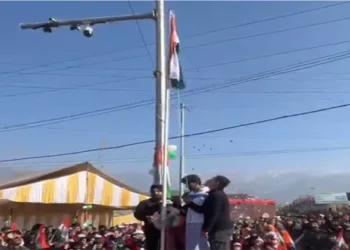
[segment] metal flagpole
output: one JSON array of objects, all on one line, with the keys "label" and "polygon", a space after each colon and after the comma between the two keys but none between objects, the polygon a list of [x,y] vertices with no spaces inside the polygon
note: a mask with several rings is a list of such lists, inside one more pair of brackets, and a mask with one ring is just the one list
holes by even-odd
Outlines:
[{"label": "metal flagpole", "polygon": [[166,74],[167,70],[166,69],[165,30],[165,17],[164,0],[156,0],[156,33],[157,55],[157,69],[156,74],[157,78],[156,85],[156,124],[156,153],[158,160],[161,159],[161,162],[158,161],[154,173],[154,184],[165,184],[162,177],[164,174],[164,153],[165,134],[166,104],[166,93],[167,89]]},{"label": "metal flagpole", "polygon": [[163,195],[162,199],[161,218],[162,223],[161,234],[161,239],[160,250],[166,250],[166,219],[167,213],[166,209],[167,203],[168,191],[167,186],[168,188],[168,178],[169,174],[168,159],[168,145],[169,129],[170,103],[170,89],[166,88],[166,99],[165,112],[164,127],[165,125],[164,134],[164,144],[162,158],[162,173]]},{"label": "metal flagpole", "polygon": [[184,186],[181,181],[185,174],[185,145],[185,137],[184,139],[185,131],[185,112],[186,106],[184,103],[180,103],[180,130],[181,128],[180,137],[180,158],[179,175],[179,179],[180,195],[182,196],[184,193]]},{"label": "metal flagpole", "polygon": [[161,182],[163,185],[163,192],[161,212],[161,222],[162,226],[161,229],[160,250],[166,250],[166,230],[165,226],[166,216],[167,192],[167,168],[168,156],[167,152],[168,144],[168,123],[169,113],[168,111],[169,107],[170,95],[170,91],[167,86],[167,74],[165,46],[165,15],[164,0],[156,0],[156,18],[157,28],[156,32],[158,49],[157,47],[157,56],[158,54],[157,62],[158,74],[160,74],[159,79],[157,82],[157,117],[156,115],[158,130],[157,128],[157,132],[158,144],[156,145],[156,149],[161,150],[161,159],[160,166],[158,163],[158,174],[155,170],[159,177],[159,170],[161,170]]}]

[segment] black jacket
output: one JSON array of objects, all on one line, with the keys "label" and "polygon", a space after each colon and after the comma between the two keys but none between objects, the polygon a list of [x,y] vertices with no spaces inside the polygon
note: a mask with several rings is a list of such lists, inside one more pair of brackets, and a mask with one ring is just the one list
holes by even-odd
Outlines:
[{"label": "black jacket", "polygon": [[202,231],[210,233],[210,232],[221,231],[229,230],[233,228],[233,223],[230,216],[230,207],[229,203],[228,198],[224,191],[220,190],[212,190],[208,193],[208,197],[205,200],[202,206],[198,206],[191,201],[187,206],[197,212],[204,214],[204,221],[202,227]]},{"label": "black jacket", "polygon": [[160,232],[154,225],[154,224],[147,221],[146,216],[151,216],[155,214],[156,212],[160,213],[160,204],[159,202],[155,202],[150,199],[142,201],[141,201],[136,208],[134,212],[134,217],[139,220],[144,222],[144,233],[145,231],[147,249],[152,250],[158,249],[159,242],[160,238]]}]

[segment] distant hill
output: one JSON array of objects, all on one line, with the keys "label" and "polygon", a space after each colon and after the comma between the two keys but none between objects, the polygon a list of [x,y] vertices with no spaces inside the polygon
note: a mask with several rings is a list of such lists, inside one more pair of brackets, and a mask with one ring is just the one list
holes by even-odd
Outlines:
[{"label": "distant hill", "polygon": [[[280,203],[291,201],[297,198],[301,195],[326,192],[346,192],[350,191],[350,172],[318,175],[318,174],[311,173],[289,172],[291,173],[286,173],[274,175],[269,174],[252,176],[248,178],[238,177],[237,174],[232,174],[233,183],[227,188],[227,193],[243,193],[260,198],[273,199]],[[119,173],[119,179],[127,184],[132,185],[136,188],[144,190],[148,190],[151,183],[151,178],[146,177],[142,174]],[[230,177],[229,173],[227,176]]]},{"label": "distant hill", "polygon": [[346,192],[350,191],[350,185],[349,183],[350,173],[342,173],[322,175],[299,173],[287,173],[274,176],[268,175],[264,175],[258,176],[251,180],[247,181],[238,181],[233,184],[239,190],[261,198],[269,198],[274,199],[281,203],[294,200],[301,195],[328,192]]},{"label": "distant hill", "polygon": [[[250,196],[260,198],[273,199],[280,203],[291,201],[302,195],[326,192],[350,192],[350,172],[343,172],[327,174],[293,172],[286,173],[272,174],[245,175],[235,173],[227,174],[227,177],[231,179],[232,183],[227,189],[227,193],[232,194],[236,193],[247,194]],[[148,192],[152,179],[148,173],[126,172],[118,172],[108,171],[105,173],[112,176],[120,181],[141,191]],[[0,183],[8,182],[15,179],[19,179],[38,174],[43,170],[37,169],[20,168],[1,167],[2,173],[0,176]],[[210,176],[202,176],[202,180],[206,180]],[[175,180],[173,189],[178,190]]]}]

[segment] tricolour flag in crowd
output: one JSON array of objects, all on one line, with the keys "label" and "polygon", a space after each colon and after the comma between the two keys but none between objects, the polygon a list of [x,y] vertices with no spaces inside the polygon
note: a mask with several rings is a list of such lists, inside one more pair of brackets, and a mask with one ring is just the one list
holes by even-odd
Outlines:
[{"label": "tricolour flag in crowd", "polygon": [[339,250],[344,249],[342,248],[348,249],[347,245],[345,243],[343,236],[343,231],[344,230],[340,231],[337,237],[337,239],[334,246],[331,250]]},{"label": "tricolour flag in crowd", "polygon": [[39,225],[38,223],[39,228],[38,229],[36,241],[36,248],[39,249],[44,249],[49,248],[51,247],[48,241],[45,231],[45,226],[41,224]]},{"label": "tricolour flag in crowd", "polygon": [[295,246],[294,240],[293,242],[292,238],[288,232],[280,222],[279,224],[278,222],[277,227],[271,226],[273,231],[274,232],[275,232],[277,237],[282,245],[287,247],[289,249],[293,249],[297,248]]},{"label": "tricolour flag in crowd", "polygon": [[16,222],[12,222],[11,225],[10,229],[11,227],[11,231],[15,231],[20,229],[18,228]]},{"label": "tricolour flag in crowd", "polygon": [[180,64],[178,54],[179,56],[180,48],[180,41],[177,33],[176,22],[175,13],[172,11],[169,12],[170,30],[170,38],[169,59],[169,79],[171,87],[177,89],[184,89],[185,87],[185,82],[184,84],[182,69]]},{"label": "tricolour flag in crowd", "polygon": [[69,227],[71,223],[70,224],[70,219],[68,218],[66,218],[63,222],[58,228],[60,230],[62,239],[65,239],[63,240],[67,241],[69,237]]}]

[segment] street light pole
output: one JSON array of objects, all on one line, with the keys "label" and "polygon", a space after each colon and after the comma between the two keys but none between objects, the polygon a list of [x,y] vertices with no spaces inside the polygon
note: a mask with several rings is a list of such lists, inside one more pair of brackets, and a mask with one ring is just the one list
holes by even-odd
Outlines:
[{"label": "street light pole", "polygon": [[[156,0],[156,6],[155,11],[149,13],[133,15],[117,16],[101,17],[81,19],[67,20],[62,21],[51,18],[47,22],[27,23],[21,23],[20,28],[24,30],[30,29],[35,30],[40,29],[47,33],[51,33],[54,28],[64,27],[68,27],[72,30],[82,30],[84,35],[87,37],[93,36],[93,25],[135,20],[156,20],[156,42],[157,50],[156,48],[157,65],[154,74],[156,78],[156,109],[155,114],[156,124],[155,128],[156,140],[155,151],[156,159],[159,159],[158,155],[162,155],[165,139],[165,125],[166,114],[165,110],[166,98],[166,64],[165,41],[165,19],[164,0]],[[153,181],[156,185],[162,183],[161,171],[163,163],[156,160],[153,175]]]},{"label": "street light pole", "polygon": [[[89,37],[93,36],[93,31],[92,27],[97,24],[102,24],[134,20],[141,20],[148,19],[156,21],[157,68],[154,73],[156,80],[156,112],[155,116],[156,122],[156,138],[155,153],[154,180],[153,180],[155,184],[163,183],[163,193],[166,194],[167,188],[166,190],[167,171],[162,171],[162,179],[161,177],[160,170],[166,168],[167,161],[165,159],[167,151],[165,143],[167,142],[166,137],[167,128],[168,124],[166,115],[167,80],[165,41],[165,15],[164,0],[156,0],[156,8],[154,12],[144,14],[134,15],[120,16],[102,17],[81,19],[60,21],[53,18],[50,18],[48,22],[33,23],[25,24],[20,24],[20,28],[25,30],[30,29],[34,30],[41,29],[46,33],[50,33],[54,30],[52,29],[66,26],[70,27],[70,30],[83,30],[84,36]],[[161,217],[162,223],[160,249],[165,250],[165,234],[166,204],[166,199],[164,194],[163,200]]]}]

